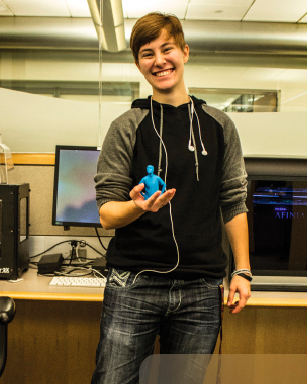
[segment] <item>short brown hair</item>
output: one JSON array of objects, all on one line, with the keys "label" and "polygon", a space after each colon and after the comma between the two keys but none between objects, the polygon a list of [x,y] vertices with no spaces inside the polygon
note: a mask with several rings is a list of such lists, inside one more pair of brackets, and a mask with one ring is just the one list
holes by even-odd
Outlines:
[{"label": "short brown hair", "polygon": [[135,62],[138,63],[138,55],[140,48],[144,45],[148,44],[159,37],[161,35],[162,29],[166,29],[168,33],[169,37],[173,37],[177,46],[183,51],[186,45],[184,38],[184,35],[181,23],[178,18],[174,15],[169,14],[165,14],[158,12],[152,12],[138,19],[134,26],[133,26],[130,38],[130,46]]}]

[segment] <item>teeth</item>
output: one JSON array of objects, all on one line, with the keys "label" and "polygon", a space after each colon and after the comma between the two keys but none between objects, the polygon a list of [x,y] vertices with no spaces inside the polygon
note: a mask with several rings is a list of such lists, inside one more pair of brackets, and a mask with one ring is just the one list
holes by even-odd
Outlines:
[{"label": "teeth", "polygon": [[167,71],[157,73],[156,76],[159,77],[165,76],[170,74],[171,72],[171,70],[167,70]]}]

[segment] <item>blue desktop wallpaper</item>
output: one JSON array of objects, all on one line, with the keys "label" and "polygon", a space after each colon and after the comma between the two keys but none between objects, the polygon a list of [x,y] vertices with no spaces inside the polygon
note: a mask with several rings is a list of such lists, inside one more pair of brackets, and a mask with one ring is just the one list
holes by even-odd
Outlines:
[{"label": "blue desktop wallpaper", "polygon": [[92,223],[99,223],[99,217],[95,197],[95,188],[94,177],[96,173],[97,163],[99,151],[81,150],[61,150],[60,158],[57,203],[56,216],[56,222]]}]

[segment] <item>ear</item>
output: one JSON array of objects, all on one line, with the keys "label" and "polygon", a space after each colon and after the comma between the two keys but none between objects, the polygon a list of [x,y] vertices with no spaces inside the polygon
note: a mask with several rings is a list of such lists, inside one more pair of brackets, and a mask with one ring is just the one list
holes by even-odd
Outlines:
[{"label": "ear", "polygon": [[141,70],[138,62],[135,61],[135,64],[139,70],[140,72]]},{"label": "ear", "polygon": [[146,78],[142,71],[140,66],[139,63],[138,64],[135,60],[135,64],[138,69],[143,76],[144,76],[144,77],[146,81]]},{"label": "ear", "polygon": [[187,62],[189,58],[189,47],[190,46],[186,45],[183,51],[183,59],[184,63],[188,63]]}]

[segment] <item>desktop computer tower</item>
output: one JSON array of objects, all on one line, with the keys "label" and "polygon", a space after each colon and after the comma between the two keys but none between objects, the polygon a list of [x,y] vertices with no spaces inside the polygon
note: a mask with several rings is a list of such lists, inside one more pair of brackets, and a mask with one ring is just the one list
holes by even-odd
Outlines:
[{"label": "desktop computer tower", "polygon": [[23,271],[28,269],[29,263],[29,184],[14,185],[10,184],[0,184],[0,279],[11,280],[15,280],[20,277]]}]

